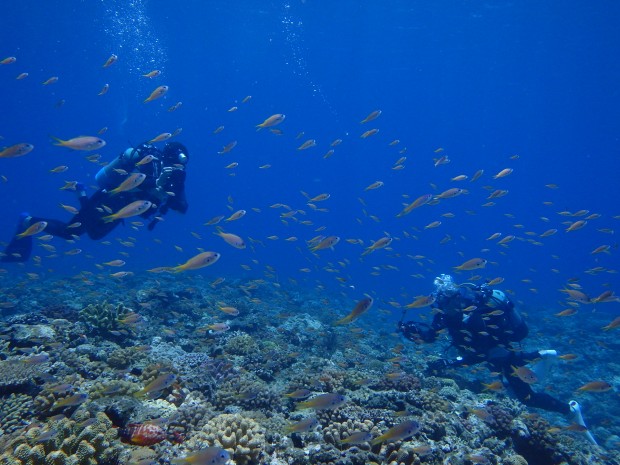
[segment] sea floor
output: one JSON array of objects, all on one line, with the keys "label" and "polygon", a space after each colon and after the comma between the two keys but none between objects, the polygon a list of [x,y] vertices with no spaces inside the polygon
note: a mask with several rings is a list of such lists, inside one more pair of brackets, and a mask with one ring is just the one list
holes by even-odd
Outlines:
[{"label": "sea floor", "polygon": [[135,275],[112,281],[87,278],[24,280],[8,276],[2,278],[0,344],[0,465],[136,464],[167,463],[173,460],[201,465],[208,463],[189,454],[210,447],[226,448],[235,464],[532,464],[620,464],[620,409],[618,391],[576,393],[579,387],[599,379],[620,386],[617,333],[602,330],[615,316],[592,307],[583,307],[577,317],[558,317],[545,309],[525,308],[531,330],[523,349],[555,349],[561,354],[576,354],[571,360],[558,360],[548,378],[533,387],[563,400],[578,399],[587,424],[600,446],[591,445],[582,431],[561,415],[525,407],[505,390],[485,390],[483,384],[497,380],[484,365],[462,368],[430,376],[426,362],[446,355],[447,340],[422,346],[400,339],[394,328],[400,314],[381,302],[352,324],[337,326],[332,324],[350,312],[356,302],[337,293],[259,279],[210,282],[199,276]]}]

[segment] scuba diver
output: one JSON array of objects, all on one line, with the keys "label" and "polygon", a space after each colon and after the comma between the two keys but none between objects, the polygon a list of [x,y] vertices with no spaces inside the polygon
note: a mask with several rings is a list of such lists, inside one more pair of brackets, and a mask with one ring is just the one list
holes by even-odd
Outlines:
[{"label": "scuba diver", "polygon": [[81,207],[68,222],[31,216],[27,213],[21,213],[16,233],[0,258],[4,262],[22,262],[28,259],[32,250],[32,234],[43,231],[48,234],[72,241],[86,232],[91,239],[98,240],[107,235],[126,218],[137,215],[150,220],[147,229],[152,230],[170,208],[184,214],[188,208],[185,192],[186,166],[189,160],[189,153],[185,146],[174,141],[165,145],[161,151],[149,144],[143,144],[133,148],[129,148],[99,171],[95,177],[99,188],[91,197],[87,197],[84,185],[77,183],[75,189]]},{"label": "scuba diver", "polygon": [[[528,335],[528,327],[522,316],[504,292],[491,288],[485,284],[479,286],[469,283],[457,285],[449,275],[442,274],[434,280],[435,290],[432,294],[432,307],[438,310],[430,324],[414,321],[403,322],[404,316],[398,324],[398,329],[406,339],[418,343],[430,343],[435,341],[441,331],[446,329],[451,339],[451,346],[455,346],[460,355],[454,360],[442,358],[432,361],[428,365],[429,371],[435,374],[447,368],[464,366],[487,362],[494,371],[500,372],[518,399],[526,405],[560,413],[571,416],[571,420],[583,427],[590,442],[597,444],[583,421],[580,406],[575,400],[566,403],[556,399],[548,394],[535,392],[529,384],[536,381],[536,373],[542,376],[552,363],[557,360],[557,350],[543,350],[531,352],[520,351],[515,345]],[[527,363],[538,362],[532,371],[526,368]]]}]

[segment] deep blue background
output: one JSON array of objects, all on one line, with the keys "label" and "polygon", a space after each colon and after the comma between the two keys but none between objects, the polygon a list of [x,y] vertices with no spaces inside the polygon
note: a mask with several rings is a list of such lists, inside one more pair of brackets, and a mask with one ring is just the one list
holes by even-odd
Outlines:
[{"label": "deep blue background", "polygon": [[[77,246],[54,239],[61,256],[50,259],[42,248],[43,267],[9,266],[10,270],[73,275],[82,270],[98,271],[94,264],[125,257],[127,270],[138,271],[185,261],[201,247],[223,253],[219,263],[203,271],[206,277],[262,277],[266,266],[274,267],[279,281],[295,280],[342,290],[354,300],[366,291],[385,301],[409,302],[413,296],[430,292],[432,277],[479,255],[495,262],[480,273],[484,278],[504,277],[519,301],[562,308],[560,288],[576,277],[592,296],[618,285],[617,273],[604,272],[593,276],[583,272],[596,266],[614,270],[618,265],[617,236],[596,229],[618,229],[619,113],[620,4],[616,2],[362,1],[214,2],[210,1],[42,2],[28,0],[5,6],[0,33],[0,57],[17,56],[17,63],[0,67],[3,144],[31,142],[36,150],[22,158],[0,160],[1,183],[0,237],[9,241],[19,211],[68,219],[58,202],[77,204],[71,194],[58,190],[65,179],[92,183],[99,166],[84,160],[85,153],[52,146],[49,134],[66,139],[108,127],[101,160],[110,160],[125,148],[182,126],[178,140],[188,145],[191,155],[187,185],[190,209],[185,217],[171,212],[152,234],[120,226],[111,236],[109,246],[81,238],[82,255],[66,256],[61,252]],[[253,248],[234,250],[203,225],[209,218],[243,208],[247,217],[224,228],[242,236]],[[457,185],[471,192],[395,219],[404,202]],[[537,246],[517,239],[505,247],[484,240],[496,231],[527,239],[526,230],[539,234],[552,227],[560,231]],[[319,228],[343,238],[335,250],[312,255],[304,244]],[[584,209],[603,215],[581,230],[565,234],[563,221],[576,220],[556,213]],[[361,247],[344,241],[359,237],[367,246],[387,232],[395,238],[391,250],[380,250],[360,261]],[[312,226],[283,222],[269,205],[280,202],[306,211],[297,218],[314,222]],[[272,113],[286,113],[282,137],[253,128]],[[313,212],[300,192],[316,195],[327,191],[332,197],[321,205],[330,212]],[[490,191],[483,186],[510,190],[494,207],[482,207]],[[165,98],[143,105],[142,100],[161,83],[171,87]],[[458,174],[471,175],[480,168],[486,172],[476,183],[449,181]],[[437,147],[444,148],[452,163],[434,168]],[[380,118],[364,126],[358,123],[375,108],[383,110]],[[322,158],[335,138],[344,139],[330,159]],[[124,248],[114,238],[136,237],[137,247]],[[506,167],[515,169],[512,175],[495,181],[490,176]],[[366,193],[363,188],[378,179],[386,182],[384,188]],[[592,255],[590,251],[603,244],[612,245],[611,254]],[[405,170],[391,170],[406,146]],[[295,148],[310,137],[318,146],[302,152]],[[239,145],[225,156],[216,153],[234,139]],[[150,81],[139,74],[160,68],[162,75]],[[101,67],[112,52],[120,58],[107,70]],[[369,139],[360,139],[361,132],[376,127],[381,131]],[[71,169],[54,175],[47,171],[65,163]],[[58,83],[42,87],[41,82],[55,74]],[[442,220],[440,228],[423,230],[433,220]],[[104,83],[111,84],[107,95],[97,96]],[[177,112],[166,111],[179,100],[184,103]],[[26,80],[14,80],[21,71],[30,73]],[[234,171],[223,168],[233,161],[240,164]],[[211,134],[220,124],[226,126],[222,134]],[[402,140],[398,146],[387,146],[394,139]],[[297,243],[282,240],[296,235]],[[440,244],[447,233],[452,241]]]}]

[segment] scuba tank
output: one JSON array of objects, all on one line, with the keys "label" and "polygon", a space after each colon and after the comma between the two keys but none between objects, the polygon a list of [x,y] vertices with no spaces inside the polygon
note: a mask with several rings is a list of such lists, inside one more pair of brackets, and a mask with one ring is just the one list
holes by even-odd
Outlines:
[{"label": "scuba tank", "polygon": [[125,170],[128,174],[134,171],[137,163],[146,155],[151,154],[155,156],[159,154],[157,150],[151,145],[143,144],[135,148],[129,147],[120,155],[112,161],[100,169],[94,177],[100,189],[107,190],[111,190],[119,186],[127,176],[115,170]]}]

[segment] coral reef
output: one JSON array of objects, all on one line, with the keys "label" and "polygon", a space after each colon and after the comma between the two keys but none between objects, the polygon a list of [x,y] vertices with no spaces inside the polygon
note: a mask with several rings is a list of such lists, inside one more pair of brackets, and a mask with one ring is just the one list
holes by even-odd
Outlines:
[{"label": "coral reef", "polygon": [[117,431],[112,428],[112,424],[105,414],[100,413],[91,421],[83,419],[81,423],[65,418],[45,427],[37,427],[31,428],[24,434],[15,439],[8,450],[0,456],[0,464],[5,465],[86,465],[107,464],[111,465],[117,463],[123,452],[123,448],[117,438]]},{"label": "coral reef", "polygon": [[195,450],[210,446],[217,446],[228,450],[236,464],[241,465],[256,463],[265,456],[265,430],[257,421],[239,414],[221,414],[211,419],[183,445],[189,450]]}]

